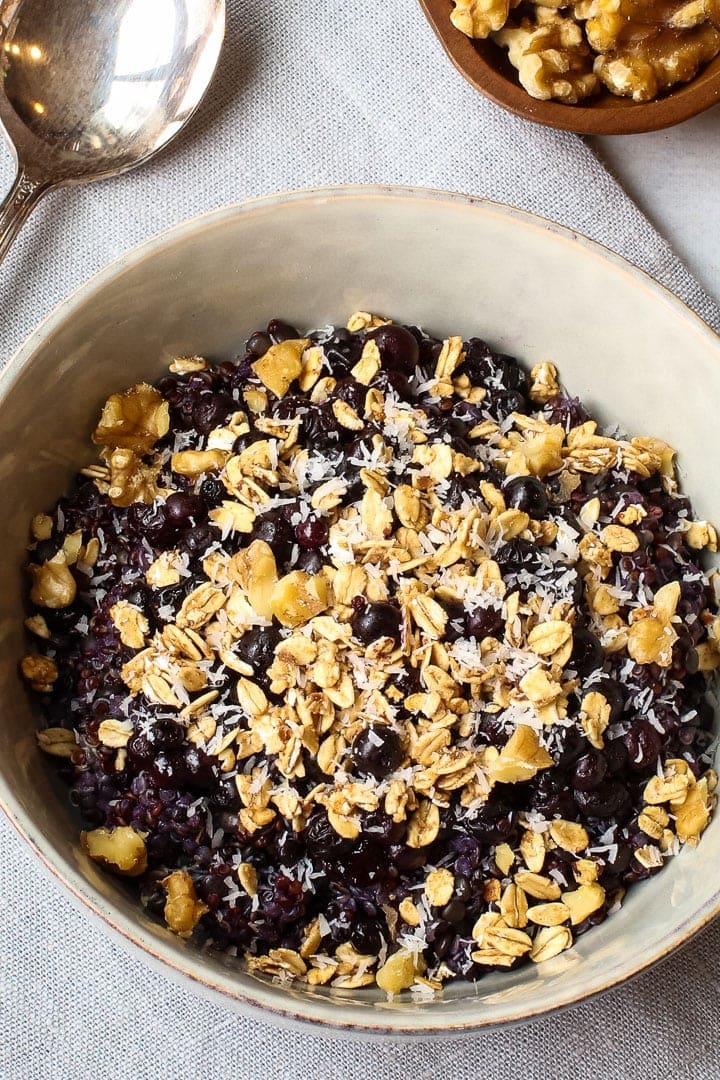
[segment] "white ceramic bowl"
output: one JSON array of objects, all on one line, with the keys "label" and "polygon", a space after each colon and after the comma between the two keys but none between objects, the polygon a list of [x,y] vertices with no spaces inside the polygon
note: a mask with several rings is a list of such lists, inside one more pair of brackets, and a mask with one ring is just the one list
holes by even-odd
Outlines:
[{"label": "white ceramic bowl", "polygon": [[59,880],[109,926],[181,978],[217,995],[240,1011],[309,1022],[340,1034],[445,1036],[532,1017],[570,1004],[613,986],[664,956],[704,925],[719,910],[720,820],[713,820],[698,849],[672,860],[661,875],[631,890],[621,910],[553,961],[446,987],[442,1001],[389,1003],[376,991],[289,990],[243,972],[239,963],[202,953],[147,918],[123,883],[103,873],[81,853],[66,790],[55,780],[53,764],[36,750],[33,713],[16,673],[23,647],[21,573],[29,517],[53,502],[75,470],[91,458],[88,435],[106,395],[141,379],[155,379],[175,354],[234,355],[245,334],[277,314],[304,328],[342,319],[357,308],[374,310],[442,332],[476,333],[531,363],[550,357],[559,364],[564,383],[603,418],[616,420],[630,432],[658,435],[679,449],[682,478],[700,516],[720,519],[720,488],[715,415],[707,403],[720,400],[720,341],[674,297],[619,258],[570,232],[512,209],[456,196],[421,191],[354,188],[276,196],[242,204],[191,221],[149,242],[99,274],[44,322],[6,370],[0,382],[0,487],[4,502],[5,556],[0,562],[0,621],[3,648],[0,669],[0,801],[19,831]]}]

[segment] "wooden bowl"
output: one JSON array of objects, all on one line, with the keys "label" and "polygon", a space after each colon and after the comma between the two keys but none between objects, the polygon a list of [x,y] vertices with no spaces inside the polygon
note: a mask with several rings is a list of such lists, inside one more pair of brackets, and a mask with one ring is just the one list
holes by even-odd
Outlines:
[{"label": "wooden bowl", "polygon": [[639,103],[604,92],[591,98],[584,105],[568,105],[553,101],[541,101],[530,96],[518,82],[516,69],[509,62],[506,50],[489,40],[472,40],[457,30],[449,19],[453,8],[452,0],[419,0],[431,25],[451,60],[466,80],[487,97],[515,114],[545,126],[586,134],[636,134],[670,127],[694,116],[720,102],[720,56],[707,65],[691,82],[679,85],[677,89],[655,101]]}]

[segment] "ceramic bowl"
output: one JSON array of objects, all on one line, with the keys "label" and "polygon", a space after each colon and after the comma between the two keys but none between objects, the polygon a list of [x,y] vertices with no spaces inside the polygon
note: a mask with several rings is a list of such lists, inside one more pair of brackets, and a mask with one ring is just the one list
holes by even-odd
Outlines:
[{"label": "ceramic bowl", "polygon": [[448,55],[463,76],[484,95],[515,114],[543,125],[584,134],[608,135],[641,133],[667,128],[699,114],[720,101],[720,56],[704,67],[690,83],[682,84],[656,101],[640,103],[613,95],[606,90],[578,105],[569,105],[556,101],[541,101],[530,96],[519,83],[516,71],[508,59],[506,50],[489,40],[472,40],[455,28],[449,19],[453,8],[453,0],[419,0],[424,12]]},{"label": "ceramic bowl", "polygon": [[720,518],[716,418],[706,403],[720,399],[720,342],[701,321],[658,285],[614,255],[562,228],[506,207],[441,193],[373,188],[348,188],[269,197],[214,212],[152,240],[104,270],[49,317],[6,369],[0,382],[0,489],[3,493],[5,554],[0,563],[0,619],[3,646],[0,667],[0,801],[19,832],[62,885],[149,960],[161,962],[166,972],[221,998],[226,1005],[279,1022],[295,1019],[342,1035],[445,1037],[533,1017],[600,993],[658,960],[702,927],[719,910],[720,819],[712,822],[697,850],[686,850],[657,877],[632,889],[622,909],[555,960],[509,973],[489,975],[477,984],[450,984],[439,1002],[388,1001],[378,992],[287,989],[243,972],[240,962],[200,952],[144,914],[127,886],[101,871],[80,852],[77,823],[51,762],[35,748],[36,717],[16,673],[23,646],[22,569],[29,517],[52,503],[74,472],[92,458],[88,437],[107,394],[143,379],[155,379],[174,355],[234,356],[245,334],[277,314],[305,328],[343,319],[356,308],[375,310],[442,333],[480,333],[496,346],[531,363],[546,357],[558,363],[565,385],[601,416],[637,433],[654,433],[679,449],[682,476],[700,517]]}]

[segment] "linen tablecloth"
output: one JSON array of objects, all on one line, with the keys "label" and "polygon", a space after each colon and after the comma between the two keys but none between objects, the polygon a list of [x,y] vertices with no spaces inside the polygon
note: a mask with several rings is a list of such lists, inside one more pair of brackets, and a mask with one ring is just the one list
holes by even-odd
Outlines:
[{"label": "linen tablecloth", "polygon": [[[144,170],[92,187],[58,192],[40,207],[0,273],[0,364],[4,362],[54,304],[112,258],[161,229],[202,211],[251,195],[286,189],[350,182],[416,184],[492,197],[550,217],[608,245],[651,273],[720,331],[720,311],[580,138],[521,122],[478,96],[451,67],[413,0],[321,0],[229,0],[228,35],[216,80],[199,113],[181,138]],[[0,822],[0,1079],[11,1080],[195,1079],[328,1080],[347,1077],[512,1080],[692,1077],[716,1080],[720,1073],[716,1018],[720,1009],[720,926],[715,926],[660,967],[600,999],[547,1020],[450,1045],[389,1046],[330,1042],[311,1034],[279,1032],[196,998],[128,955],[71,906],[60,888],[40,871],[4,820]],[[0,180],[9,183],[13,166],[8,157],[0,160]]]}]

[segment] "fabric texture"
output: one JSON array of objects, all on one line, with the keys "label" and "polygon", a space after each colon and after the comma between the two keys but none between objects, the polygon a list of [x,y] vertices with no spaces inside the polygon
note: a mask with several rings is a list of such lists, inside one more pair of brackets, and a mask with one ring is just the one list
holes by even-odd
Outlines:
[{"label": "fabric texture", "polygon": [[[325,184],[380,182],[446,188],[505,201],[561,222],[625,255],[685,300],[714,328],[720,331],[720,307],[701,288],[581,139],[519,121],[483,99],[455,73],[422,16],[417,0],[322,1],[229,0],[227,40],[214,86],[186,132],[151,165],[110,182],[53,193],[39,208],[0,272],[0,363],[5,361],[51,308],[97,269],[141,240],[191,215],[253,194]],[[716,926],[660,967],[600,999],[543,1021],[450,1045],[349,1044],[251,1022],[197,998],[138,961],[98,930],[41,871],[3,819],[0,823],[0,1079],[7,1080],[233,1077],[241,1080],[432,1077],[538,1080],[611,1076],[659,1080],[683,1074],[704,1080],[720,1077],[720,1051],[715,1034],[719,1007],[720,927]],[[0,162],[0,181],[9,185],[13,166],[7,157]]]}]

